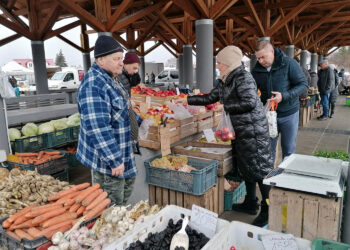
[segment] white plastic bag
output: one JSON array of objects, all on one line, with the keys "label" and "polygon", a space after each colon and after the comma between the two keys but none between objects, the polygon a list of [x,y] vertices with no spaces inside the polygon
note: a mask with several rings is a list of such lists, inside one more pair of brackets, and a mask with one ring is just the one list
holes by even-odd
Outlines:
[{"label": "white plastic bag", "polygon": [[276,110],[277,108],[277,104],[274,102],[270,102],[272,101],[268,100],[265,106],[265,113],[268,121],[269,129],[269,134],[271,138],[274,138],[278,136],[277,118],[277,114]]},{"label": "white plastic bag", "polygon": [[8,80],[8,76],[5,73],[1,72],[0,73],[0,96],[3,98],[9,98],[16,97],[16,96],[15,92],[13,88]]},{"label": "white plastic bag", "polygon": [[192,117],[192,116],[186,108],[181,104],[175,104],[171,102],[167,102],[167,104],[169,107],[174,113],[174,115],[175,119],[182,120],[187,118]]},{"label": "white plastic bag", "polygon": [[141,124],[139,128],[139,138],[142,140],[146,140],[149,132],[147,131],[149,131],[149,127],[153,125],[154,123],[153,119],[144,119]]}]

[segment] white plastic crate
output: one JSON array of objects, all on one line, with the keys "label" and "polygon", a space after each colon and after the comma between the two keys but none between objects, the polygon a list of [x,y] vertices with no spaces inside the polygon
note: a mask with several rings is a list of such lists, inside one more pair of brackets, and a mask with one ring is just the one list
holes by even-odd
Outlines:
[{"label": "white plastic crate", "polygon": [[[265,249],[259,236],[270,234],[279,234],[273,231],[254,226],[245,223],[234,221],[230,223],[229,227],[214,236],[201,250],[214,250],[212,249],[221,250],[235,249],[237,250],[248,249],[261,250]],[[296,238],[297,245],[299,250],[311,250],[311,241],[299,238]]]},{"label": "white plastic crate", "polygon": [[[152,218],[143,223],[139,224],[131,233],[122,237],[118,239],[104,250],[123,250],[127,248],[130,244],[139,240],[142,242],[147,238],[149,233],[154,233],[163,231],[167,227],[169,219],[173,219],[175,222],[180,219],[184,216],[191,216],[191,210],[180,207],[173,205],[168,205],[160,211]],[[216,230],[216,234],[220,233],[228,227],[230,223],[226,220],[218,219]]]}]

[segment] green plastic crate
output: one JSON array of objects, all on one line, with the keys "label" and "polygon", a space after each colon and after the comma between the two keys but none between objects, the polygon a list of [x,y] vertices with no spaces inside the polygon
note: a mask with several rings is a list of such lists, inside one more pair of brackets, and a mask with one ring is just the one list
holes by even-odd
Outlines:
[{"label": "green plastic crate", "polygon": [[330,240],[319,238],[317,238],[312,241],[312,250],[348,250],[350,249],[350,245]]},{"label": "green plastic crate", "polygon": [[71,140],[71,128],[65,128],[67,129],[58,130],[54,132],[49,133],[45,134],[47,135],[47,143],[48,147],[55,147],[64,144],[69,143]]},{"label": "green plastic crate", "polygon": [[70,140],[73,141],[77,141],[79,137],[80,130],[80,126],[73,126],[75,127],[70,127],[70,138],[71,136]]},{"label": "green plastic crate", "polygon": [[[242,181],[239,186],[235,189],[231,191],[224,191],[224,210],[227,211],[232,210],[232,204],[236,204],[246,193],[246,188],[245,183],[246,182]],[[238,181],[240,180],[236,180],[234,181]]]},{"label": "green plastic crate", "polygon": [[217,184],[217,174],[218,162],[217,160],[205,161],[196,160],[192,159],[188,159],[188,165],[189,165],[197,169],[188,173],[180,171],[172,170],[156,167],[151,166],[152,161],[157,158],[161,158],[161,156],[159,155],[145,161],[144,163],[146,170],[146,182],[149,184],[181,192],[183,192],[195,195],[202,195],[206,191],[213,186]]},{"label": "green plastic crate", "polygon": [[23,152],[36,152],[41,150],[46,149],[49,147],[47,141],[47,134],[40,134],[42,135],[38,135],[30,137],[18,139],[14,140],[16,141],[11,142],[12,150],[14,152],[22,153]]},{"label": "green plastic crate", "polygon": [[350,106],[350,96],[347,96],[346,99],[346,106]]}]

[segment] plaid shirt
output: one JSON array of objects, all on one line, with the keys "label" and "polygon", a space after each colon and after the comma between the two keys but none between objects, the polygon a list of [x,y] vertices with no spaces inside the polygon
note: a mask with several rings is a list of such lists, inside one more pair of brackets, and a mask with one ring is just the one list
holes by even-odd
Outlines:
[{"label": "plaid shirt", "polygon": [[[125,170],[122,178],[130,178],[137,175],[136,164],[131,141],[131,131],[129,117],[126,100],[116,86],[114,81],[104,70],[94,63],[82,81],[78,93],[78,109],[81,116],[81,123],[77,153],[77,158],[81,163],[95,171],[105,174],[111,175],[111,168],[115,168],[124,162]],[[139,122],[141,121],[138,115]]]}]

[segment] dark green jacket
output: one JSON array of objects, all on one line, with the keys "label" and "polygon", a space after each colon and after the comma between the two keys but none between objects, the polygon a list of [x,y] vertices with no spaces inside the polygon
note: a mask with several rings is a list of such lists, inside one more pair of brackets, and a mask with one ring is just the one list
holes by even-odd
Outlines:
[{"label": "dark green jacket", "polygon": [[299,110],[299,96],[306,91],[308,85],[305,76],[300,67],[294,59],[288,57],[284,52],[277,48],[274,48],[275,58],[270,71],[264,68],[258,61],[252,71],[252,74],[257,84],[258,89],[261,91],[261,101],[265,104],[267,100],[272,97],[271,91],[281,92],[282,96],[282,102],[278,104],[277,113],[278,117],[284,117],[293,114]]}]

